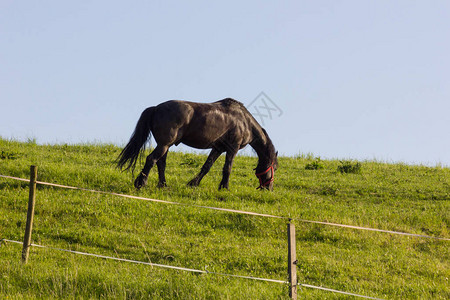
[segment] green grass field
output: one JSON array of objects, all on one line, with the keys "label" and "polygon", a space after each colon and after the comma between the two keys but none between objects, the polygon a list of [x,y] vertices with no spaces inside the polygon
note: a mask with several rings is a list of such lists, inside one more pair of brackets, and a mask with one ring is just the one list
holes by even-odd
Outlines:
[{"label": "green grass field", "polygon": [[[258,182],[253,170],[257,161],[256,157],[238,156],[233,167],[229,190],[218,191],[223,161],[222,156],[197,188],[190,188],[185,185],[199,170],[207,155],[169,152],[167,163],[167,188],[157,189],[157,171],[152,169],[148,186],[137,192],[132,185],[134,178],[130,172],[121,172],[115,168],[114,162],[121,149],[111,145],[40,145],[0,139],[0,174],[28,178],[30,165],[38,165],[38,180],[86,188],[191,204],[228,208],[310,220],[323,221],[450,238],[450,169],[445,167],[427,167],[366,161],[358,163],[333,160],[319,160],[309,155],[294,157],[280,157],[274,192],[257,191]],[[187,206],[171,205],[38,185],[32,241],[37,244],[147,262],[239,275],[287,280],[287,245],[286,220],[242,215]],[[21,245],[3,242],[0,248],[0,299],[91,299],[288,299],[288,288],[286,284],[257,281],[210,274],[201,274],[89,257],[48,249],[32,247],[28,265],[21,264]],[[450,241],[403,236],[305,223],[294,220],[297,233],[298,282],[384,299],[450,299]],[[24,233],[28,196],[28,183],[0,178],[0,238],[21,241]],[[303,287],[299,291],[299,299],[353,299],[353,297]]]}]

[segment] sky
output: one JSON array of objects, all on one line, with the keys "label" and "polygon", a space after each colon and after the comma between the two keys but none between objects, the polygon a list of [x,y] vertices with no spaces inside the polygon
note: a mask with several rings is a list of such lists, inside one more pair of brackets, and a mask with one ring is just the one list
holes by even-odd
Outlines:
[{"label": "sky", "polygon": [[[310,154],[323,158],[370,160],[416,164],[450,166],[450,1],[389,1],[385,0],[375,1],[146,1],[24,1],[2,0],[0,4],[0,137],[19,140],[36,140],[39,144],[112,143],[122,146],[127,142],[144,108],[172,99],[209,102],[231,97],[244,103],[268,132],[280,155],[291,156]],[[192,151],[186,147],[175,147],[183,151]]]}]

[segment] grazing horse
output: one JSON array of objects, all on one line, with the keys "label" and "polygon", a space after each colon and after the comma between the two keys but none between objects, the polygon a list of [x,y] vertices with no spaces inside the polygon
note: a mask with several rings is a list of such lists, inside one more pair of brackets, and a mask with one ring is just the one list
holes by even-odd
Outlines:
[{"label": "grazing horse", "polygon": [[158,186],[162,187],[166,185],[165,172],[167,152],[170,146],[182,143],[198,149],[212,149],[200,172],[187,184],[191,186],[198,186],[203,177],[207,174],[213,164],[222,153],[226,151],[226,157],[223,169],[223,176],[218,189],[229,187],[229,178],[234,158],[239,150],[249,144],[256,152],[258,156],[258,162],[255,174],[259,180],[259,188],[273,190],[274,173],[278,166],[277,153],[267,133],[249,112],[243,104],[231,98],[227,98],[213,103],[200,103],[172,100],[145,109],[138,120],[136,127],[128,143],[119,155],[117,163],[119,168],[134,169],[139,156],[145,149],[145,145],[152,132],[157,144],[156,148],[148,155],[143,169],[134,182],[135,187],[139,189],[146,185],[150,170],[156,164],[158,168],[159,181]]}]

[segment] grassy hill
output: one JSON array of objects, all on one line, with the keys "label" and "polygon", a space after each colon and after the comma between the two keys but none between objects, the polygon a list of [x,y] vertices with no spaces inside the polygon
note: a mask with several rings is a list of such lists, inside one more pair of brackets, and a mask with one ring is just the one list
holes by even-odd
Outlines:
[{"label": "grassy hill", "polygon": [[[38,180],[74,186],[192,204],[237,209],[302,219],[331,222],[450,238],[450,169],[375,162],[343,162],[332,160],[321,160],[308,156],[278,158],[280,167],[276,175],[274,193],[255,190],[258,183],[253,171],[257,158],[237,156],[231,176],[230,190],[217,191],[224,159],[220,158],[197,189],[185,185],[199,170],[207,156],[188,153],[169,153],[167,163],[167,188],[157,189],[157,171],[152,169],[148,186],[137,192],[132,185],[134,178],[131,173],[118,171],[113,164],[121,149],[111,145],[39,145],[0,139],[0,174],[28,178],[30,164],[38,165]],[[122,258],[230,274],[287,280],[287,259],[286,220],[242,215],[187,206],[169,205],[87,192],[38,185],[32,243]],[[20,261],[21,245],[4,242],[0,248],[0,298],[14,299],[45,298],[78,299],[89,298],[126,299],[283,299],[288,298],[288,288],[285,284],[255,281],[209,274],[200,274],[82,256],[50,249],[31,248],[29,263],[23,266]],[[450,241],[403,236],[305,223],[294,220],[297,232],[298,282],[386,299],[450,299]],[[0,238],[22,241],[25,224],[28,195],[28,183],[0,178]],[[299,299],[347,299],[344,295],[304,288],[299,289]]]}]

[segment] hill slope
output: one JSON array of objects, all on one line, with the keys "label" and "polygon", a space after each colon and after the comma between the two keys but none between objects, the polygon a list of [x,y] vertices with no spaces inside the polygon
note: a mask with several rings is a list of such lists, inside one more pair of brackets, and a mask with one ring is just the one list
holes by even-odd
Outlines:
[{"label": "hill slope", "polygon": [[[450,169],[371,162],[359,162],[360,170],[352,170],[357,162],[321,161],[311,157],[281,157],[275,180],[275,189],[273,193],[256,191],[258,183],[253,171],[257,158],[237,156],[232,172],[229,191],[217,191],[224,157],[219,159],[197,189],[185,185],[199,170],[207,156],[188,153],[169,153],[167,161],[167,188],[157,189],[157,171],[152,169],[148,186],[139,192],[131,186],[134,179],[130,173],[118,171],[113,164],[121,149],[111,145],[39,145],[0,139],[0,174],[28,178],[30,164],[38,165],[38,180],[86,188],[191,204],[237,209],[294,218],[297,229],[298,282],[376,297],[394,299],[421,298],[450,299],[448,280],[450,276],[449,241],[402,236],[305,223],[295,219],[323,221],[450,238]],[[68,190],[38,185],[33,241],[38,244],[160,264],[177,266],[223,273],[287,280],[286,220],[242,215],[187,206],[168,205],[80,191]],[[287,286],[283,284],[253,281],[208,274],[199,274],[81,256],[48,249],[32,248],[29,265],[20,264],[20,245],[9,243],[0,247],[0,297],[24,298],[143,298],[242,299],[251,298],[264,299],[287,298]],[[0,238],[22,241],[26,217],[28,186],[23,182],[0,178]],[[342,299],[342,295],[302,288],[299,295],[307,299]]]}]

